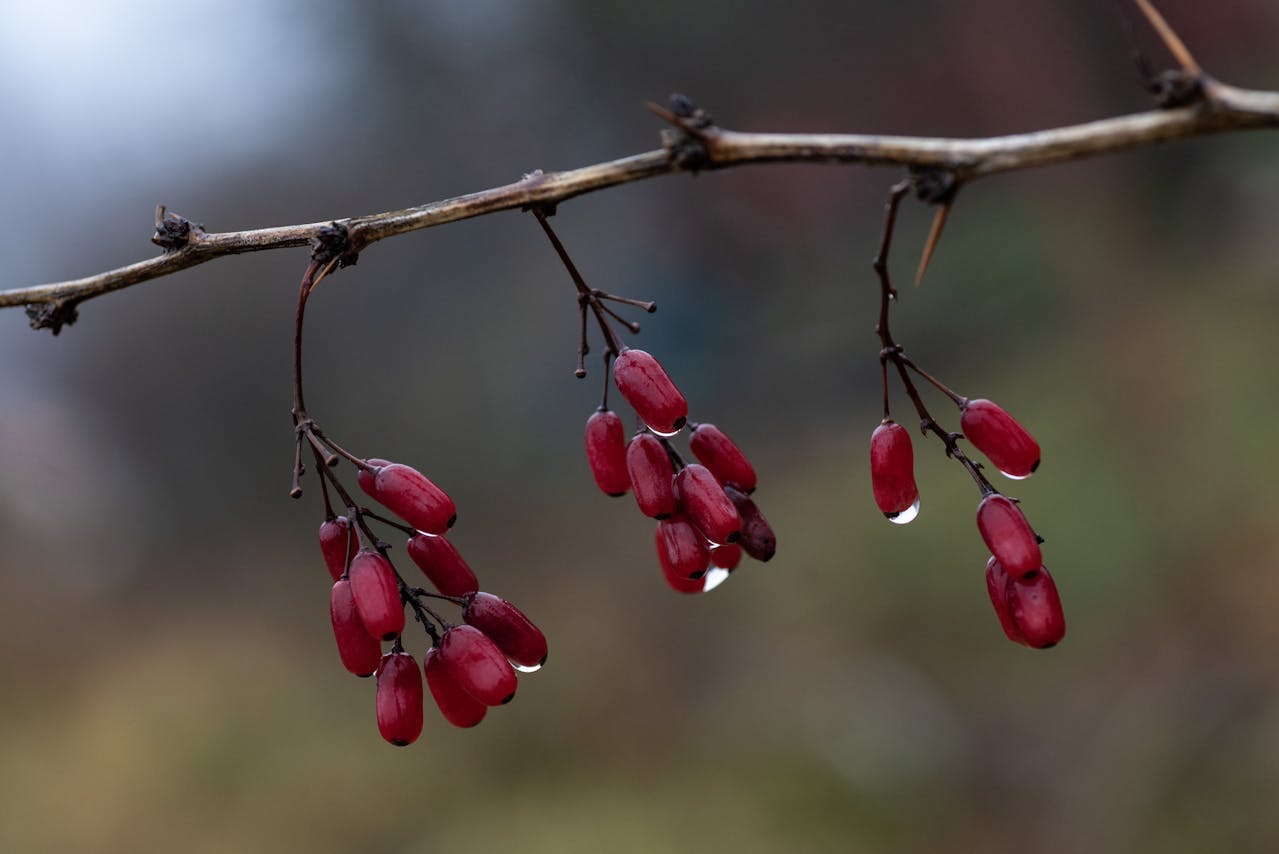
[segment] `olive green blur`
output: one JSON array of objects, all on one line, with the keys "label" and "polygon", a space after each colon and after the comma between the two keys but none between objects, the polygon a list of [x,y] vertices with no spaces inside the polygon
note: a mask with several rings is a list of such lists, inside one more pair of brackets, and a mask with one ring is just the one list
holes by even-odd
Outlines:
[{"label": "olive green blur", "polygon": [[[58,338],[29,331],[21,311],[0,312],[0,851],[13,852],[856,852],[1267,852],[1279,850],[1279,342],[1279,132],[1208,138],[980,182],[963,190],[922,288],[910,283],[932,212],[908,200],[891,261],[901,294],[892,329],[911,357],[963,394],[996,400],[1032,431],[1044,450],[1037,475],[1006,486],[1041,533],[1069,626],[1060,648],[1034,652],[1006,642],[987,598],[973,484],[934,440],[914,435],[922,513],[905,528],[887,524],[871,499],[867,442],[881,415],[873,257],[894,169],[773,165],[651,180],[562,203],[553,224],[591,285],[659,304],[632,342],[656,354],[691,403],[690,418],[721,426],[751,457],[780,546],[771,564],[745,563],[719,591],[691,599],[667,590],[658,567],[651,519],[596,490],[583,455],[583,424],[599,402],[599,339],[578,381],[575,290],[533,218],[512,211],[380,243],[317,289],[308,308],[306,399],[323,428],[349,449],[418,466],[457,500],[456,542],[488,590],[518,603],[549,635],[549,664],[473,731],[451,729],[432,707],[417,744],[393,749],[376,732],[373,685],[342,670],[326,615],[330,583],[315,536],[323,515],[313,472],[291,502],[290,356],[294,301],[305,249],[228,258],[88,303]],[[375,4],[240,3],[11,5],[0,28],[2,287],[75,278],[145,257],[156,202],[215,231],[309,222],[397,208],[651,149],[662,125],[642,104],[682,90],[733,129],[981,136],[1032,130],[1147,108],[1112,3],[922,2],[726,3],[452,0]],[[1165,0],[1159,4],[1206,68],[1234,84],[1279,89],[1279,7],[1270,0]],[[933,413],[957,430],[954,405],[926,390]],[[894,413],[913,428],[906,398],[894,390]]]}]

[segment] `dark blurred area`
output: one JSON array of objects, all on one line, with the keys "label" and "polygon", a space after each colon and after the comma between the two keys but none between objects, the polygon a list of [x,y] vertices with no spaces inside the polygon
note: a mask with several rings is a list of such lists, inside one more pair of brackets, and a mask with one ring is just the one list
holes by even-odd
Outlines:
[{"label": "dark blurred area", "polygon": [[[678,597],[662,584],[649,521],[594,489],[582,453],[582,426],[597,402],[598,378],[573,379],[577,319],[573,288],[531,217],[509,212],[388,240],[316,290],[307,319],[308,404],[330,433],[358,453],[414,463],[452,493],[460,510],[454,538],[488,589],[514,600],[548,632],[551,662],[475,731],[452,730],[431,708],[421,741],[398,751],[378,738],[371,685],[341,670],[326,614],[329,583],[314,536],[322,514],[314,479],[300,502],[289,501],[291,323],[303,249],[228,258],[90,302],[58,338],[31,332],[21,311],[0,312],[0,533],[7,545],[0,602],[0,851],[919,851],[1175,852],[1279,850],[1279,463],[1274,452],[1279,137],[1256,133],[1209,138],[981,182],[964,191],[922,289],[907,286],[931,213],[907,205],[893,261],[903,291],[893,330],[915,359],[965,394],[997,399],[1037,435],[1046,457],[1037,477],[1009,487],[1042,533],[1070,631],[1059,649],[1034,653],[1006,642],[986,597],[972,483],[931,441],[915,441],[923,513],[905,529],[885,523],[870,498],[866,445],[879,416],[874,255],[891,169],[779,165],[646,181],[563,203],[554,224],[592,285],[660,303],[637,342],[662,358],[699,418],[726,428],[755,460],[780,552],[704,598]],[[1038,129],[1147,108],[1112,3],[509,2],[236,3],[199,9],[131,3],[7,4],[0,20],[3,287],[83,276],[145,257],[156,202],[217,231],[310,222],[397,208],[655,148],[660,123],[642,104],[683,90],[732,129],[982,136]],[[1205,67],[1230,83],[1279,89],[1279,6],[1267,0],[1159,3]]]}]

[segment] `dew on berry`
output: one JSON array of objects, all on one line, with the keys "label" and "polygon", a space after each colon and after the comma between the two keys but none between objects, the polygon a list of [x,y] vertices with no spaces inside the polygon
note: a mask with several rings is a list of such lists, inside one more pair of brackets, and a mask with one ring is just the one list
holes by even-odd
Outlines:
[{"label": "dew on berry", "polygon": [[919,494],[913,472],[913,448],[909,432],[901,425],[886,418],[872,433],[870,445],[870,465],[874,499],[881,512],[891,521],[901,524],[909,522],[917,515]]},{"label": "dew on berry", "polygon": [[708,570],[703,578],[703,592],[709,592],[715,589],[728,579],[731,573],[729,569],[717,566],[713,566]]},{"label": "dew on berry", "polygon": [[965,437],[988,458],[1000,473],[1013,479],[1023,479],[1035,472],[1040,463],[1040,447],[1032,436],[1003,408],[986,399],[973,399],[965,402],[962,408],[961,429]]},{"label": "dew on berry", "polygon": [[903,525],[907,524],[914,520],[918,515],[920,508],[920,499],[916,498],[912,505],[901,512],[891,515],[886,514],[886,518],[894,524]]},{"label": "dew on berry", "polygon": [[484,633],[513,664],[536,668],[543,664],[547,656],[547,644],[544,634],[528,617],[513,604],[493,594],[479,592],[469,596],[462,613],[464,621]]},{"label": "dew on berry", "polygon": [[649,428],[660,435],[668,437],[680,431],[686,422],[688,410],[687,402],[660,364],[652,355],[642,350],[626,349],[616,359],[613,366],[613,373],[615,384],[623,396]]},{"label": "dew on berry", "polygon": [[533,673],[539,671],[545,665],[539,664],[528,666],[519,663],[513,660],[509,660],[511,665],[516,671],[523,673]]}]

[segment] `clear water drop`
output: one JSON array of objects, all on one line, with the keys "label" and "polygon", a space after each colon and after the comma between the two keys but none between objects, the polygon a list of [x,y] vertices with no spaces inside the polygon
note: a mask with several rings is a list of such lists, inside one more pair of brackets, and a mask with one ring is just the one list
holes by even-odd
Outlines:
[{"label": "clear water drop", "polygon": [[718,567],[711,567],[704,577],[703,593],[709,592],[723,583],[730,576],[730,571],[726,569]]},{"label": "clear water drop", "polygon": [[530,666],[519,664],[511,660],[512,667],[516,670],[523,673],[531,673],[536,672],[542,668],[541,664]]},{"label": "clear water drop", "polygon": [[1019,476],[1011,474],[1007,472],[1000,470],[1000,474],[1007,478],[1011,480],[1017,481],[1024,480],[1030,477],[1030,474],[1024,475]]},{"label": "clear water drop", "polygon": [[917,498],[915,502],[908,508],[892,516],[887,517],[889,521],[895,524],[902,525],[907,524],[916,518],[920,509],[920,500]]},{"label": "clear water drop", "polygon": [[657,436],[664,438],[670,438],[680,433],[682,429],[682,426],[671,432],[664,432],[657,429],[650,425],[646,425],[651,432]]}]

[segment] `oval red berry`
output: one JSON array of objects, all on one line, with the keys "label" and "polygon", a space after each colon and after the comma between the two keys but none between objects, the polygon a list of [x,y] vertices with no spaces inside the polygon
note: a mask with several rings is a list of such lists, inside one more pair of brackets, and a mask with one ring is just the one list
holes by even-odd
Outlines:
[{"label": "oval red berry", "polygon": [[404,610],[399,591],[396,575],[389,561],[373,551],[363,550],[352,560],[349,575],[352,595],[360,618],[368,632],[373,636],[385,640],[393,639],[402,632],[405,624]]},{"label": "oval red berry", "polygon": [[417,533],[408,540],[406,550],[409,556],[442,595],[459,597],[478,591],[478,581],[474,573],[453,544],[445,536]]},{"label": "oval red berry", "polygon": [[675,512],[677,504],[674,488],[674,469],[669,455],[661,440],[646,432],[632,438],[626,452],[626,462],[636,501],[642,513],[652,518],[661,519],[667,518]]},{"label": "oval red berry", "polygon": [[441,659],[449,674],[462,689],[477,700],[489,706],[505,704],[514,698],[517,686],[516,673],[505,655],[489,637],[473,626],[463,625],[449,628],[441,639],[440,650]]},{"label": "oval red berry", "polygon": [[631,483],[627,468],[627,445],[622,421],[616,413],[610,410],[600,410],[591,415],[586,425],[585,440],[587,459],[597,486],[606,494],[614,497],[623,495],[630,489]]},{"label": "oval red berry", "polygon": [[349,560],[353,558],[359,549],[358,537],[345,516],[338,516],[324,522],[319,528],[319,539],[322,552],[328,570],[335,581],[341,578],[346,571]]},{"label": "oval red berry", "polygon": [[401,464],[392,463],[378,469],[374,476],[374,487],[377,500],[391,511],[416,529],[433,534],[444,534],[456,521],[456,510],[453,500],[428,478],[414,468]]},{"label": "oval red berry", "polygon": [[433,647],[425,654],[424,669],[427,685],[438,708],[447,721],[457,727],[466,728],[473,727],[482,721],[487,711],[487,706],[473,697],[461,688],[452,677],[443,663],[438,648]]},{"label": "oval red berry", "polygon": [[690,449],[699,461],[708,468],[722,484],[734,487],[747,494],[753,492],[757,484],[757,477],[752,465],[737,445],[722,431],[713,424],[701,423],[690,433]]},{"label": "oval red berry", "polygon": [[664,573],[669,577],[685,579],[700,579],[706,572],[709,562],[709,552],[704,535],[684,517],[679,515],[658,522],[656,533],[656,548]]},{"label": "oval red berry", "polygon": [[1010,576],[1019,577],[1035,571],[1042,565],[1042,557],[1037,538],[1022,512],[1012,500],[998,492],[985,497],[980,504],[977,515],[978,528],[989,550]]},{"label": "oval red berry", "polygon": [[627,349],[618,356],[613,366],[614,381],[619,391],[640,417],[652,430],[663,435],[671,435],[680,430],[687,421],[688,408],[686,400],[676,387],[658,361],[650,354],[641,350]]},{"label": "oval red berry", "polygon": [[1004,633],[1013,642],[1025,645],[1026,641],[1013,619],[1008,600],[1008,586],[1011,580],[1005,572],[997,559],[992,556],[988,561],[986,572],[986,580],[988,595]]},{"label": "oval red berry", "polygon": [[1003,409],[989,400],[975,398],[964,405],[961,417],[961,429],[964,435],[977,449],[981,451],[1002,474],[1014,479],[1022,479],[1035,472],[1040,463],[1040,447],[1031,435],[1010,415]]},{"label": "oval red berry", "polygon": [[353,674],[362,677],[370,676],[377,670],[382,654],[381,643],[367,631],[359,615],[351,591],[349,579],[339,579],[332,587],[330,609],[332,626],[340,657],[344,667]]},{"label": "oval red berry", "polygon": [[1065,633],[1064,615],[1056,586],[1045,567],[1041,567],[1026,577],[1010,579],[1007,588],[1007,601],[1012,620],[1024,638],[1025,645],[1042,650],[1054,646],[1061,641]]},{"label": "oval red berry", "polygon": [[909,432],[901,425],[890,420],[882,423],[873,431],[870,446],[870,464],[874,499],[881,512],[888,518],[893,521],[914,508],[919,496],[913,470],[913,447]]},{"label": "oval red berry", "polygon": [[536,668],[544,664],[547,656],[547,644],[544,634],[515,606],[500,597],[488,593],[480,592],[473,595],[463,609],[463,618],[466,623],[480,630],[490,638],[510,661],[525,668]]},{"label": "oval red berry", "polygon": [[771,526],[751,498],[733,487],[726,487],[724,491],[738,511],[742,521],[741,536],[738,542],[744,552],[757,561],[768,562],[776,553],[776,538]]},{"label": "oval red berry", "polygon": [[675,488],[680,507],[694,525],[714,544],[735,543],[741,537],[742,519],[737,509],[727,495],[724,488],[707,467],[697,464],[690,464],[681,470],[675,479]]},{"label": "oval red berry", "polygon": [[415,741],[420,735],[423,725],[423,693],[422,674],[415,659],[405,652],[388,653],[383,658],[377,674],[376,708],[379,731],[384,739],[396,746],[405,746]]}]

